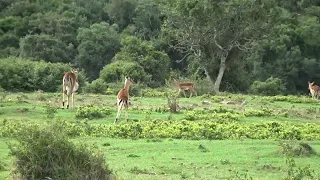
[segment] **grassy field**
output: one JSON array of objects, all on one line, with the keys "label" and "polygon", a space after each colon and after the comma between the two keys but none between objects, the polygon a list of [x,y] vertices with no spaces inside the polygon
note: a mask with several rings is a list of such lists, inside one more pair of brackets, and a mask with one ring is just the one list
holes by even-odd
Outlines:
[{"label": "grassy field", "polygon": [[[320,158],[319,154],[293,158],[298,167],[290,166],[286,163],[287,157],[281,153],[281,140],[259,140],[247,139],[221,140],[191,140],[164,138],[142,139],[127,139],[96,137],[77,137],[71,139],[76,143],[84,143],[97,146],[104,152],[107,164],[115,173],[119,179],[250,179],[283,179],[291,168],[296,175],[302,172],[297,168],[303,168],[309,165],[315,172],[316,178],[320,179]],[[155,109],[167,109],[167,97],[132,97],[129,112],[129,123],[136,121],[147,121],[151,119],[166,120],[185,120],[187,112],[195,110],[202,110],[220,107],[240,114],[251,111],[271,112],[265,115],[239,116],[238,122],[246,124],[256,124],[275,121],[296,124],[310,123],[315,125],[320,124],[320,103],[307,97],[292,97],[288,98],[282,97],[277,98],[240,95],[229,95],[217,96],[202,96],[190,98],[179,98],[180,113],[173,114],[166,111],[156,112]],[[77,109],[61,109],[61,94],[36,92],[32,93],[4,93],[0,94],[1,107],[0,112],[0,121],[11,121],[28,123],[33,122],[41,123],[53,120],[48,116],[48,107],[58,107],[53,119],[60,119],[75,122],[79,120],[75,116]],[[110,108],[112,113],[106,117],[88,120],[88,124],[112,124],[116,116],[115,95],[76,94],[75,107],[93,105]],[[8,143],[15,140],[2,137],[0,141],[0,179],[10,179],[13,157],[9,155]],[[303,141],[311,146],[316,152],[320,152],[320,141]],[[240,105],[244,100],[248,101],[246,105]],[[119,124],[126,124],[123,118]],[[124,117],[124,110],[122,116]]]}]

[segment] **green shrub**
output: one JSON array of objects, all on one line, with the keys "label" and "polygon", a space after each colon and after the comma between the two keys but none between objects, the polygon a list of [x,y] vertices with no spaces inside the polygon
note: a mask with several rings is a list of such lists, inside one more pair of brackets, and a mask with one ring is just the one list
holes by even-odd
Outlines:
[{"label": "green shrub", "polygon": [[84,89],[85,92],[90,93],[97,93],[102,94],[106,93],[107,87],[108,89],[108,84],[103,80],[99,78],[93,81],[89,84],[88,83]]},{"label": "green shrub", "polygon": [[16,168],[13,173],[16,174],[22,179],[79,179],[109,179],[111,175],[111,171],[107,167],[102,153],[94,148],[83,145],[75,145],[69,141],[61,126],[56,126],[53,124],[39,127],[33,126],[24,127],[16,134],[15,138],[18,143],[16,144],[11,144],[9,147],[12,155],[16,157]]},{"label": "green shrub", "polygon": [[287,166],[288,164],[287,175],[288,176],[284,177],[284,180],[294,180],[311,179],[320,179],[316,177],[318,176],[319,177],[314,171],[315,170],[311,168],[310,164],[304,167],[300,167],[298,166],[293,158],[287,158],[286,161]]},{"label": "green shrub", "polygon": [[[229,113],[217,113],[209,120],[199,120],[195,121],[185,120],[153,120],[149,118],[148,121],[134,121],[136,122],[115,125],[111,124],[89,124],[84,121],[78,121],[74,123],[66,121],[59,121],[59,126],[65,130],[68,136],[76,137],[80,136],[130,138],[161,138],[194,139],[238,139],[242,138],[255,139],[268,139],[291,140],[320,140],[320,125],[313,123],[297,123],[275,122],[277,121],[254,124],[248,124],[239,122],[231,118],[237,118],[238,114]],[[22,128],[35,126],[38,127],[43,125],[43,123],[40,124],[31,122],[27,123],[23,121],[13,121],[3,120],[0,124],[0,137],[14,137]]]},{"label": "green shrub", "polygon": [[[117,95],[120,89],[124,87],[124,82],[120,81],[119,81],[115,83],[108,83],[108,88],[106,89],[106,93],[109,94],[113,95]],[[129,92],[130,96],[141,96],[142,94],[143,89],[147,88],[145,84],[141,83],[135,83],[134,85],[130,86],[130,88]]]},{"label": "green shrub", "polygon": [[45,113],[47,118],[51,118],[51,119],[55,117],[55,115],[57,112],[57,107],[52,107],[54,106],[47,105],[45,109]]},{"label": "green shrub", "polygon": [[249,92],[253,94],[264,95],[270,96],[282,94],[286,91],[286,88],[281,79],[277,78],[269,77],[265,82],[259,81],[254,81],[252,85],[250,87]]},{"label": "green shrub", "polygon": [[115,61],[105,66],[104,67],[100,72],[100,77],[105,82],[110,83],[119,82],[124,82],[124,76],[127,75],[131,77],[135,82],[141,81],[143,82],[147,80],[149,76],[145,73],[144,69],[137,63],[132,61]]},{"label": "green shrub", "polygon": [[109,115],[111,115],[111,110],[105,107],[91,106],[82,106],[78,108],[76,112],[76,118],[83,119],[87,118],[90,119],[97,119],[105,117]]},{"label": "green shrub", "polygon": [[[62,79],[64,73],[69,71],[73,68],[69,64],[57,63],[49,63],[42,61],[37,61],[29,59],[25,59],[13,57],[8,57],[10,58],[0,59],[0,86],[4,89],[8,91],[35,91],[39,89],[44,91],[51,92],[61,91],[62,85],[61,87]],[[78,78],[80,86],[79,89],[79,93],[83,86],[86,79],[84,74],[81,71]]]},{"label": "green shrub", "polygon": [[306,156],[315,155],[316,153],[312,147],[308,144],[303,142],[298,142],[300,143],[293,141],[284,141],[279,143],[280,149],[281,154],[288,156],[293,156],[291,157],[298,156]]}]

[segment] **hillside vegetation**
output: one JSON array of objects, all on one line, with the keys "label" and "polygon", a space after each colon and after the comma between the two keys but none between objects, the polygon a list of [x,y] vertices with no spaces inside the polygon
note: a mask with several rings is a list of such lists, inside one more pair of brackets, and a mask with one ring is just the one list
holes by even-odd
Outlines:
[{"label": "hillside vegetation", "polygon": [[[0,8],[0,59],[1,66],[0,77],[1,86],[6,90],[36,90],[40,89],[53,92],[59,90],[58,77],[62,76],[64,71],[79,67],[87,84],[81,83],[82,87],[88,84],[87,92],[104,93],[109,84],[123,81],[124,74],[129,74],[138,82],[150,87],[161,87],[171,78],[195,80],[207,87],[206,93],[222,91],[237,92],[247,92],[270,95],[283,94],[308,94],[307,81],[314,81],[320,85],[319,38],[319,17],[320,11],[319,2],[315,0],[303,1],[295,0],[291,1],[279,0],[258,1],[244,0],[212,1],[180,0],[94,0],[90,1],[80,0],[66,0],[30,1],[8,0],[1,3]],[[18,63],[18,57],[31,60],[65,64],[50,65],[27,63]],[[3,63],[13,62],[11,66],[16,67],[17,71],[10,71],[10,64],[2,68]],[[24,71],[32,71],[33,75],[20,72],[25,67]],[[45,81],[49,81],[56,84],[47,85]],[[38,79],[28,78],[37,75]],[[4,83],[7,79],[11,79],[9,83]],[[269,84],[276,86],[269,88]]]}]

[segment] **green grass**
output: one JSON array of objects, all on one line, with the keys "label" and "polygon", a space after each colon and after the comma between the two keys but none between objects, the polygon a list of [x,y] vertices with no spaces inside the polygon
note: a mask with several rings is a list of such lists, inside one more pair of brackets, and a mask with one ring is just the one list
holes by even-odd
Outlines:
[{"label": "green grass", "polygon": [[[246,174],[254,179],[281,179],[286,176],[288,166],[285,162],[286,158],[279,153],[279,142],[268,140],[231,140],[215,141],[201,140],[197,141],[189,140],[161,139],[141,139],[137,140],[123,139],[97,138],[77,138],[72,140],[76,143],[85,143],[99,147],[105,154],[106,161],[109,166],[120,179],[194,179],[223,179],[234,178],[237,172],[240,174]],[[310,164],[312,168],[319,174],[320,164],[319,165],[320,158],[319,154],[309,157],[303,157],[295,158],[296,163],[302,168]],[[8,150],[5,141],[9,139],[1,139],[0,148],[0,158],[8,164],[11,157],[7,156]],[[320,142],[307,142],[314,148],[316,152],[320,152]],[[0,171],[0,179],[6,179],[9,177],[9,171]]]},{"label": "green grass", "polygon": [[[279,142],[270,140],[226,140],[220,141],[198,140],[158,139],[140,139],[136,140],[126,139],[96,138],[86,138],[82,137],[73,139],[75,143],[95,144],[104,152],[107,163],[120,179],[222,179],[235,178],[237,174],[243,178],[245,174],[254,179],[283,179],[286,175],[288,166],[284,155],[279,154]],[[150,98],[146,97],[131,97],[132,104],[129,108],[129,123],[136,120],[165,119],[173,119],[178,120],[183,119],[186,112],[195,109],[216,108],[220,106],[227,109],[231,109],[241,114],[247,109],[260,110],[264,108],[276,112],[288,112],[287,116],[272,115],[263,117],[253,116],[240,118],[239,123],[261,123],[271,121],[298,123],[320,123],[320,102],[294,103],[286,101],[268,101],[259,97],[240,95],[229,95],[227,96],[201,96],[190,98],[179,98],[179,105],[181,112],[177,114],[154,112],[155,108],[168,108],[167,99],[163,97]],[[42,93],[36,92],[34,93],[0,93],[0,120],[30,122],[28,121],[43,122],[53,120],[46,116],[45,109],[49,106],[58,108],[54,119],[59,119],[71,121],[78,121],[75,117],[77,109],[61,109],[61,93]],[[88,120],[88,123],[97,124],[112,124],[115,118],[117,107],[115,106],[116,96],[112,95],[76,94],[75,107],[90,105],[107,107],[112,110],[112,114],[104,118]],[[13,140],[0,138],[0,179],[11,179],[9,174],[12,169],[12,157],[8,155],[9,151],[6,142]],[[318,154],[310,157],[298,157],[294,158],[299,167],[311,166],[319,176],[320,172],[320,159]],[[242,106],[238,103],[232,104],[222,104],[221,100],[240,100],[248,100],[247,106]],[[320,141],[310,141],[309,144],[314,148],[316,152],[320,152]],[[124,121],[125,112],[123,109],[121,123],[128,123]],[[1,162],[6,167],[1,170]],[[209,101],[209,104],[202,101]]]}]

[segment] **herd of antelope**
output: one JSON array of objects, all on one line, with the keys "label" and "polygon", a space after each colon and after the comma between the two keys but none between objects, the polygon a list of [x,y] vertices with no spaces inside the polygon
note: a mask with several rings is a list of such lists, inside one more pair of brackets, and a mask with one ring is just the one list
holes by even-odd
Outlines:
[{"label": "herd of antelope", "polygon": [[[78,81],[78,71],[72,71],[64,74],[63,79],[63,89],[62,87],[63,93],[63,101],[62,103],[64,109],[65,105],[65,94],[67,97],[67,102],[66,107],[68,110],[69,106],[69,102],[71,97],[72,103],[72,109],[74,106],[74,93],[78,90],[79,86]],[[121,113],[122,107],[124,106],[126,110],[126,120],[128,120],[128,116],[129,96],[129,87],[134,84],[134,81],[128,76],[125,77],[124,88],[120,89],[117,95],[117,106],[118,108],[116,117],[114,123],[115,123],[119,120]],[[197,92],[195,90],[195,84],[191,82],[178,82],[177,80],[173,79],[174,83],[179,89],[178,96],[182,91],[185,97],[186,97],[185,91],[190,91],[190,95],[189,98],[192,97],[193,93],[197,96]],[[310,91],[312,98],[314,98],[318,99],[320,96],[320,87],[316,85],[314,85],[314,82],[308,82],[308,88]]]}]

